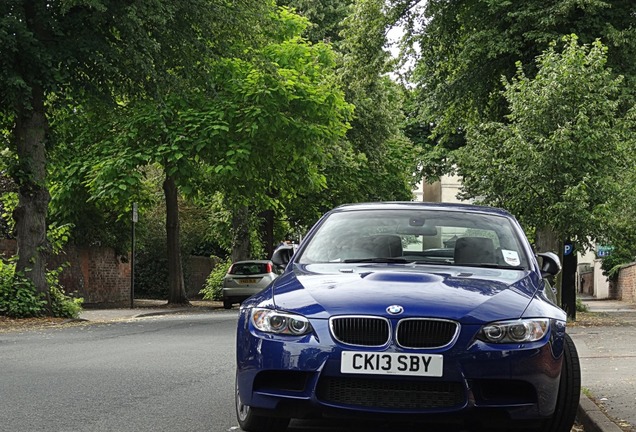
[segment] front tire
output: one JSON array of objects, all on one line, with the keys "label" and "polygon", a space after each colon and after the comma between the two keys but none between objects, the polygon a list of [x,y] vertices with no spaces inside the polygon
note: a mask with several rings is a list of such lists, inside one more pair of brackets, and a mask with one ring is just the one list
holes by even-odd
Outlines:
[{"label": "front tire", "polygon": [[238,379],[235,380],[235,401],[237,420],[242,430],[246,432],[283,432],[287,429],[290,419],[286,418],[270,417],[254,414],[249,406],[242,403],[238,386]]},{"label": "front tire", "polygon": [[223,305],[224,309],[231,309],[233,304],[231,300],[223,300]]},{"label": "front tire", "polygon": [[555,411],[552,417],[544,422],[543,426],[540,430],[543,432],[569,432],[575,420],[579,402],[581,383],[581,372],[578,354],[574,343],[568,334],[565,334],[564,347],[564,356],[557,400]]}]

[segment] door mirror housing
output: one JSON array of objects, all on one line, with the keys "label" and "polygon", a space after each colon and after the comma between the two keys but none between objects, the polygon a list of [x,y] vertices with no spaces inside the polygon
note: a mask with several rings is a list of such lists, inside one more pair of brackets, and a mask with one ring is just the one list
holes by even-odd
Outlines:
[{"label": "door mirror housing", "polygon": [[559,257],[555,253],[551,252],[546,252],[542,253],[538,253],[537,256],[540,260],[541,273],[543,277],[554,277],[561,271],[562,267]]},{"label": "door mirror housing", "polygon": [[290,245],[288,246],[280,246],[274,251],[272,255],[271,260],[277,268],[284,268],[288,264],[292,257],[294,252],[294,247]]}]

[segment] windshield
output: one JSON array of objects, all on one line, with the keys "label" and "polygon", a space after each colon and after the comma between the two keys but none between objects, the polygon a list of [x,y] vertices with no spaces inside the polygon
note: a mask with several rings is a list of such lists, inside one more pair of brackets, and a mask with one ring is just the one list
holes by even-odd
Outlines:
[{"label": "windshield", "polygon": [[229,268],[228,274],[235,275],[252,275],[265,274],[271,272],[271,264],[266,263],[250,262],[244,262],[242,263],[235,263]]},{"label": "windshield", "polygon": [[527,258],[510,220],[502,216],[463,211],[441,210],[415,210],[411,209],[397,210],[374,209],[332,213],[322,224],[317,232],[311,237],[297,262],[306,264],[315,263],[362,262],[417,263],[525,269],[529,267]]}]

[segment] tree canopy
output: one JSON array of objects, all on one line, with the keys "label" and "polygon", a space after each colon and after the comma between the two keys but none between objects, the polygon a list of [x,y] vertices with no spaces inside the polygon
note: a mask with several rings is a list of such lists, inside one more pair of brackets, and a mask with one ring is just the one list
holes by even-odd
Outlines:
[{"label": "tree canopy", "polygon": [[193,197],[200,192],[202,182],[223,195],[228,205],[237,208],[249,205],[254,211],[276,207],[282,199],[289,200],[304,190],[314,192],[324,188],[324,178],[317,168],[333,142],[339,140],[348,128],[347,120],[352,109],[335,82],[335,60],[331,48],[323,43],[310,44],[301,36],[307,25],[307,21],[283,8],[267,17],[268,28],[261,42],[245,49],[241,57],[201,57],[200,77],[176,77],[163,85],[161,95],[147,94],[132,96],[105,111],[95,104],[80,107],[83,121],[78,121],[77,109],[64,120],[76,134],[66,133],[63,139],[73,147],[91,150],[84,156],[62,167],[62,173],[73,174],[59,179],[63,182],[56,191],[63,196],[76,195],[75,190],[121,213],[143,195],[144,167],[151,165],[159,166],[166,177],[163,183],[166,201],[169,267],[171,281],[170,302],[185,302],[180,265],[178,196]]},{"label": "tree canopy", "polygon": [[410,79],[416,90],[419,103],[419,120],[423,125],[433,124],[432,131],[442,146],[453,149],[464,144],[462,137],[467,125],[487,121],[501,121],[508,111],[500,92],[500,77],[512,78],[516,73],[516,63],[521,62],[525,74],[531,78],[538,72],[533,60],[549,47],[550,43],[570,34],[576,34],[582,43],[588,44],[600,39],[608,48],[607,65],[626,79],[622,91],[629,94],[633,103],[636,74],[636,29],[633,24],[633,16],[636,11],[636,4],[629,0],[527,0],[520,2],[505,0],[465,0],[459,1],[429,0],[423,5],[418,0],[390,0],[395,19],[403,23],[406,29],[405,42],[417,48],[408,52],[414,60],[414,70]]},{"label": "tree canopy", "polygon": [[[509,112],[504,122],[488,122],[469,128],[466,146],[458,151],[458,168],[463,180],[463,196],[510,210],[527,226],[537,230],[538,250],[563,250],[557,245],[568,239],[584,246],[606,235],[608,203],[626,187],[633,191],[633,184],[625,181],[634,164],[633,108],[625,114],[621,109],[621,77],[615,77],[607,66],[607,48],[598,41],[588,45],[580,45],[577,36],[566,37],[564,50],[558,50],[556,42],[536,60],[536,76],[532,79],[526,75],[522,64],[518,63],[516,76],[504,82],[505,89],[503,93]],[[540,236],[543,232],[559,243],[543,244]]]},{"label": "tree canopy", "polygon": [[176,75],[199,74],[200,58],[227,53],[239,54],[259,26],[260,18],[271,3],[258,0],[243,0],[230,4],[224,1],[198,0],[183,2],[156,0],[133,3],[121,0],[93,0],[36,2],[23,0],[8,0],[0,4],[0,130],[8,131],[8,142],[16,157],[8,170],[18,187],[18,204],[13,213],[18,249],[16,272],[28,278],[42,295],[46,296],[51,311],[45,261],[49,247],[46,236],[46,217],[50,196],[47,185],[47,148],[51,146],[49,114],[55,95],[65,95],[57,101],[73,105],[91,98],[115,100],[141,94],[152,94],[165,87],[163,83]]}]

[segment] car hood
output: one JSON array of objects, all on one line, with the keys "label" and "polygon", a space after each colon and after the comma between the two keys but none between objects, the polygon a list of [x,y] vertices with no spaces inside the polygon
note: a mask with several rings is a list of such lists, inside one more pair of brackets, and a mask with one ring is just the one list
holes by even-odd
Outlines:
[{"label": "car hood", "polygon": [[413,265],[409,266],[391,265],[360,265],[344,267],[332,264],[314,264],[303,266],[295,265],[293,269],[277,279],[271,286],[273,301],[277,308],[300,313],[308,317],[325,318],[336,315],[367,314],[391,317],[386,310],[389,305],[400,305],[405,309],[400,318],[415,316],[438,317],[469,323],[481,323],[505,317],[511,319],[521,317],[536,291],[537,281],[532,281],[531,272],[516,270],[506,270],[464,267],[437,267]]}]

